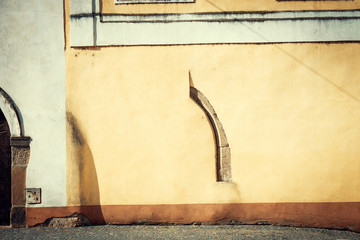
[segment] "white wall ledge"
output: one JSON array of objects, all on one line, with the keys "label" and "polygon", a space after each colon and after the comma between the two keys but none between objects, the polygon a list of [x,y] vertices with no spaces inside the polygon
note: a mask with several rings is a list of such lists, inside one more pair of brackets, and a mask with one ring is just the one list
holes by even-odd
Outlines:
[{"label": "white wall ledge", "polygon": [[148,14],[144,15],[112,14],[103,15],[98,12],[93,13],[79,13],[71,15],[71,47],[95,46],[128,45],[154,45],[235,43],[268,43],[291,42],[327,42],[350,41],[360,41],[360,10],[345,10],[343,11],[295,11],[273,12],[251,12],[207,13],[175,14]]}]

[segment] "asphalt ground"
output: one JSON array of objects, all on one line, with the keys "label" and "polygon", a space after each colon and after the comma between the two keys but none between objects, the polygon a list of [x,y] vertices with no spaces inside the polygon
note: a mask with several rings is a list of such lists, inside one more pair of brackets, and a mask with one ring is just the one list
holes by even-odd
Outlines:
[{"label": "asphalt ground", "polygon": [[180,226],[120,226],[107,225],[103,226],[96,226],[69,228],[48,228],[44,227],[24,228],[0,228],[0,239],[64,239],[68,240],[83,239],[175,239],[245,239],[260,240],[277,239],[288,240],[292,239],[297,240],[303,240],[307,239],[316,240],[353,240],[360,239],[360,233],[345,231],[314,228],[300,228],[292,227],[270,226],[236,225],[228,225],[196,226],[192,225]]}]

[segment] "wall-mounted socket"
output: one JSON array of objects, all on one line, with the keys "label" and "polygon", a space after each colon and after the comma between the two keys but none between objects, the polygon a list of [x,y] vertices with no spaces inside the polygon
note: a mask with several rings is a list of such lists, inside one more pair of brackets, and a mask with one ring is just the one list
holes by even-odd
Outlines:
[{"label": "wall-mounted socket", "polygon": [[41,202],[41,188],[27,188],[26,191],[26,202],[29,204],[40,204]]}]

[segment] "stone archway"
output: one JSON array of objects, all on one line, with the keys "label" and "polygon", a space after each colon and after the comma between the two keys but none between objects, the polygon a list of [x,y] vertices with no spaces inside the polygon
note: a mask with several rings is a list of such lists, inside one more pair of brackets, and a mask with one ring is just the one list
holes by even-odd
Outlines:
[{"label": "stone archway", "polygon": [[24,136],[24,129],[21,114],[15,103],[5,91],[0,87],[0,109],[5,117],[10,131],[11,160],[11,200],[10,223],[12,227],[26,227],[26,213],[25,209],[26,203],[26,171],[30,155],[30,144],[31,138],[27,136]]}]

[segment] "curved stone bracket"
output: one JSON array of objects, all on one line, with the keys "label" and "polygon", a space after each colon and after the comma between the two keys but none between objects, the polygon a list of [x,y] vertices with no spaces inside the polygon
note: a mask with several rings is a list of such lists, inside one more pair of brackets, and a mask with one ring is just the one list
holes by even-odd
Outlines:
[{"label": "curved stone bracket", "polygon": [[223,181],[228,182],[232,182],[231,165],[231,153],[227,138],[223,127],[213,107],[210,103],[208,99],[198,90],[194,87],[190,85],[190,96],[201,108],[205,113],[210,123],[215,137],[216,145],[216,163],[217,181],[221,182]]}]

